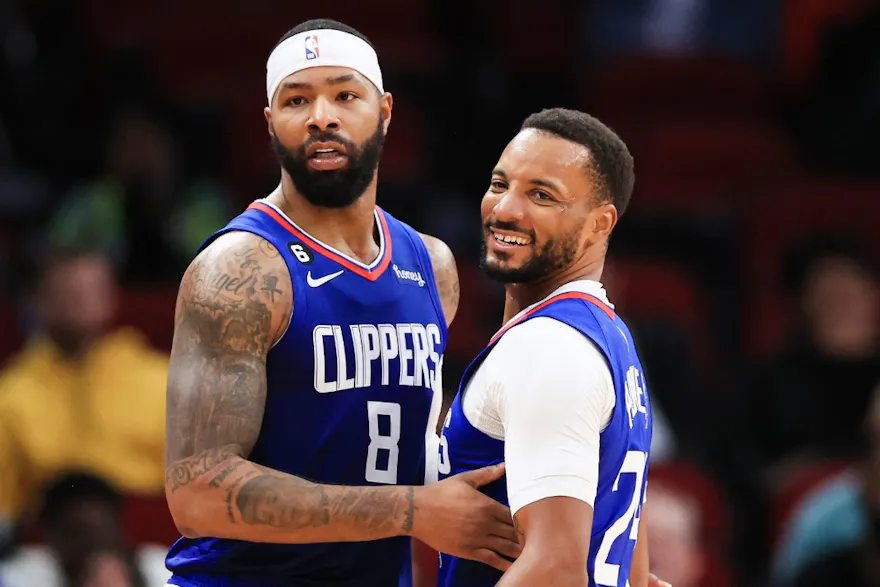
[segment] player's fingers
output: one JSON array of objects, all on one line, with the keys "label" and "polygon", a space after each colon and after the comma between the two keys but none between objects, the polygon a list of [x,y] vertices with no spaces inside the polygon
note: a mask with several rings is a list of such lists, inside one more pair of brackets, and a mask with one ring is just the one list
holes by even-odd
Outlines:
[{"label": "player's fingers", "polygon": [[504,463],[499,463],[472,471],[460,474],[461,479],[465,481],[473,487],[480,487],[498,479],[504,475],[505,471]]},{"label": "player's fingers", "polygon": [[522,553],[522,547],[514,540],[507,538],[503,538],[499,536],[488,536],[485,542],[486,547],[495,552],[506,557],[516,559]]},{"label": "player's fingers", "polygon": [[504,572],[510,568],[512,562],[507,560],[490,550],[484,548],[480,548],[472,552],[472,560],[484,563],[500,571]]},{"label": "player's fingers", "polygon": [[493,518],[496,520],[512,527],[513,523],[512,516],[509,507],[506,506],[497,501],[487,497],[485,503],[483,506],[484,510]]},{"label": "player's fingers", "polygon": [[501,523],[493,524],[490,534],[494,535],[509,541],[518,543],[522,542],[520,535],[512,525]]},{"label": "player's fingers", "polygon": [[653,574],[649,574],[649,578],[648,587],[673,587],[670,583],[660,580],[657,576]]}]

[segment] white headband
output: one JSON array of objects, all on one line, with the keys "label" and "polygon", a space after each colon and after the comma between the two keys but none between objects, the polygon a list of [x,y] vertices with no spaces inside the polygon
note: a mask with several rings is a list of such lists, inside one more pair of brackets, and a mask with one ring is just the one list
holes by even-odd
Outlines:
[{"label": "white headband", "polygon": [[380,93],[384,93],[381,73],[376,52],[367,42],[351,34],[342,31],[330,29],[320,29],[300,33],[285,40],[274,49],[267,62],[266,71],[267,98],[270,105],[273,97],[283,79],[292,74],[311,67],[334,66],[350,68],[360,73],[377,87]]}]

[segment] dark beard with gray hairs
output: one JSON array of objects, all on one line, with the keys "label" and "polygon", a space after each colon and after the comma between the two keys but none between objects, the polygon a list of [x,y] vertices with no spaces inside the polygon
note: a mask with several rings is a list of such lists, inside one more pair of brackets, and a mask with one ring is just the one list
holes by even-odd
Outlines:
[{"label": "dark beard with gray hairs", "polygon": [[[292,150],[283,146],[274,134],[270,135],[272,148],[282,168],[289,174],[297,191],[313,205],[328,208],[343,208],[352,204],[361,197],[372,180],[380,160],[385,137],[384,130],[384,119],[380,113],[378,125],[373,135],[360,147],[330,131],[312,134],[306,142],[296,149]],[[324,171],[311,170],[308,166],[307,148],[317,142],[335,142],[344,146],[348,160],[347,165],[340,169]]]},{"label": "dark beard with gray hairs", "polygon": [[[497,229],[515,231],[525,235],[526,231],[519,230],[514,224],[500,222],[484,225],[484,238],[481,246],[480,267],[488,277],[502,283],[531,283],[539,281],[554,273],[564,269],[571,264],[576,254],[578,245],[578,233],[567,235],[558,240],[549,240],[539,248],[535,249],[530,257],[518,267],[512,268],[505,268],[488,263],[486,241],[490,238],[494,238],[489,230],[490,226]],[[534,244],[535,240],[534,233],[530,231],[529,236]]]}]

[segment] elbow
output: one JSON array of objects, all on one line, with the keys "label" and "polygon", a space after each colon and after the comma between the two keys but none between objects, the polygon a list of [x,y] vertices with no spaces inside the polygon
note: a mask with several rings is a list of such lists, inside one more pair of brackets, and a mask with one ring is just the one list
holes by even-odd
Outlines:
[{"label": "elbow", "polygon": [[206,536],[199,516],[197,512],[198,508],[194,508],[190,502],[185,496],[173,493],[166,489],[166,498],[171,516],[178,531],[183,537],[192,539]]},{"label": "elbow", "polygon": [[209,537],[226,538],[222,533],[228,529],[226,523],[229,511],[226,501],[231,489],[229,475],[243,464],[242,459],[236,455],[223,453],[216,458],[206,461],[205,455],[172,462],[167,471],[165,486],[166,499],[170,513],[178,530],[184,537],[191,538]]},{"label": "elbow", "polygon": [[210,502],[212,496],[206,494],[205,490],[209,488],[200,481],[184,484],[176,483],[172,480],[167,480],[165,488],[166,499],[169,511],[177,529],[181,535],[187,538],[196,538],[209,537],[217,530],[211,527]]}]

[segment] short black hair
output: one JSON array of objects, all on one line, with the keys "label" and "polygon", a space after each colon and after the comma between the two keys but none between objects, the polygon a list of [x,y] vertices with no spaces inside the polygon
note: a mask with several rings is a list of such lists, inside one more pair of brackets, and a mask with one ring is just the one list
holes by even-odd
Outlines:
[{"label": "short black hair", "polygon": [[336,30],[350,34],[357,37],[366,42],[369,46],[375,50],[375,47],[369,39],[362,33],[350,26],[335,20],[334,19],[313,19],[300,23],[291,29],[276,43],[276,47],[289,38],[301,33],[313,30],[325,29]]},{"label": "short black hair", "polygon": [[601,185],[605,197],[613,203],[621,216],[625,212],[632,195],[634,184],[634,165],[633,158],[623,140],[612,130],[599,120],[584,112],[563,108],[549,108],[528,116],[522,124],[521,130],[534,129],[552,134],[567,140],[583,145],[591,154],[592,162],[590,171],[595,174]]},{"label": "short black hair", "polygon": [[44,491],[42,506],[39,517],[42,524],[46,525],[55,522],[70,506],[83,501],[99,501],[118,511],[121,510],[122,502],[121,496],[108,482],[90,473],[76,471],[63,474],[47,485]]}]

